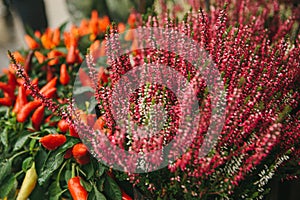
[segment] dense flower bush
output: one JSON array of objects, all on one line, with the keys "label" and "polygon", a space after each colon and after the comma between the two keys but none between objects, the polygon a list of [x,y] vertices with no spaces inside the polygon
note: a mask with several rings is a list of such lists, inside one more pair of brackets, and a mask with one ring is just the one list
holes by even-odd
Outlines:
[{"label": "dense flower bush", "polygon": [[[255,1],[214,1],[210,7],[210,12],[202,9],[188,11],[183,20],[173,19],[165,12],[159,15],[151,12],[142,16],[136,13],[131,13],[127,24],[111,24],[107,17],[99,18],[95,11],[90,20],[83,20],[79,27],[73,26],[66,32],[63,26],[54,30],[48,29],[43,33],[29,33],[25,37],[29,50],[9,53],[12,63],[5,76],[1,76],[1,145],[0,198],[16,196],[16,189],[21,187],[21,192],[28,173],[34,173],[37,180],[31,180],[30,199],[54,199],[74,197],[77,189],[90,199],[122,199],[127,193],[133,197],[132,186],[139,192],[139,198],[156,199],[262,199],[268,192],[268,182],[276,175],[286,179],[298,178],[300,161],[299,139],[300,134],[299,87],[300,80],[299,41],[299,11],[290,3]],[[200,113],[190,125],[182,129],[178,128],[181,115],[179,100],[172,92],[163,86],[154,84],[145,84],[133,93],[130,100],[130,121],[125,123],[128,127],[131,120],[141,126],[147,125],[148,119],[145,113],[155,104],[162,104],[169,120],[155,137],[145,138],[134,137],[134,128],[131,133],[121,130],[113,116],[113,90],[122,76],[129,71],[149,64],[155,66],[162,64],[169,66],[188,79],[196,90]],[[194,53],[198,50],[180,37],[174,46],[174,38],[164,40],[161,46],[155,46],[156,41],[141,32],[135,35],[128,30],[142,27],[156,29],[158,34],[166,28],[182,33],[197,43],[201,49],[206,51],[220,73],[224,88],[226,101],[224,125],[216,143],[204,157],[198,155],[211,122],[213,102],[204,79],[194,68]],[[156,151],[175,138],[190,137],[187,133],[192,130],[195,135],[189,147],[185,147],[183,154],[164,168],[146,173],[121,172],[99,162],[95,157],[105,159],[101,137],[107,137],[115,146],[133,153]],[[83,101],[84,106],[76,110],[73,99],[76,83],[84,88],[76,94],[88,96],[93,92],[97,103]],[[123,168],[134,166],[136,161],[128,159],[123,162],[125,155],[112,153],[110,158]],[[123,47],[117,39],[125,35],[129,51],[119,56]],[[159,166],[163,161],[156,154],[151,161],[151,166]],[[119,105],[126,105],[125,100],[120,98]],[[185,56],[178,55],[173,52],[186,52]],[[169,75],[167,70],[156,76]],[[83,63],[87,64],[87,68],[81,68]],[[100,148],[90,148],[95,146],[95,141]],[[162,48],[167,46],[168,52]],[[172,149],[167,154],[172,155]],[[189,94],[185,94],[188,100]]]}]

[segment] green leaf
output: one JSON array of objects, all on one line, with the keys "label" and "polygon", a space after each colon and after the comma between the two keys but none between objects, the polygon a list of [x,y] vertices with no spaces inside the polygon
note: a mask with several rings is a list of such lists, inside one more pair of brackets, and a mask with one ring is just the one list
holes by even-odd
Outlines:
[{"label": "green leaf", "polygon": [[59,29],[61,33],[63,33],[68,23],[69,22],[64,22],[63,24],[59,26]]},{"label": "green leaf", "polygon": [[106,200],[106,197],[100,192],[99,191],[95,185],[94,186],[95,198],[98,200]]},{"label": "green leaf", "polygon": [[48,127],[50,128],[47,127],[47,128],[43,130],[43,132],[46,132],[48,134],[53,134],[57,133],[57,129],[52,127]]},{"label": "green leaf", "polygon": [[46,151],[47,150],[45,150],[42,148],[40,148],[35,157],[35,161],[36,169],[38,176],[39,176],[46,161],[48,157],[48,155]]},{"label": "green leaf", "polygon": [[91,161],[89,164],[85,165],[82,166],[82,170],[84,171],[86,175],[86,179],[88,180],[93,177],[95,171],[93,165]]},{"label": "green leaf", "polygon": [[95,192],[93,191],[91,191],[88,195],[88,199],[86,200],[97,200],[95,196]]},{"label": "green leaf", "polygon": [[92,185],[88,182],[87,182],[82,179],[80,179],[80,182],[83,187],[89,192],[93,191],[92,190]]},{"label": "green leaf", "polygon": [[9,107],[5,107],[3,106],[1,107],[0,108],[0,113],[7,113],[9,109]]},{"label": "green leaf", "polygon": [[68,182],[72,177],[72,171],[70,170],[66,170],[65,173],[65,181]]},{"label": "green leaf", "polygon": [[97,184],[97,189],[102,192],[104,191],[104,186],[105,178],[103,177],[99,179],[96,184]]},{"label": "green leaf", "polygon": [[7,198],[8,200],[11,199],[15,199],[16,197],[16,192],[18,188],[18,181],[15,181],[13,186],[9,192],[7,196]]},{"label": "green leaf", "polygon": [[15,176],[11,176],[9,177],[2,182],[5,183],[1,186],[0,187],[0,198],[4,198],[5,197],[9,194],[11,190],[13,190],[15,185],[17,181]]},{"label": "green leaf", "polygon": [[35,38],[34,32],[30,26],[26,25],[25,26],[25,33],[32,37],[33,38]]},{"label": "green leaf", "polygon": [[0,138],[2,143],[6,148],[8,145],[8,129],[6,128],[2,131],[1,130]]},{"label": "green leaf", "polygon": [[56,170],[60,167],[64,160],[64,154],[62,152],[57,154],[52,154],[55,152],[52,152],[49,157],[45,164],[44,165],[42,170],[39,176],[38,181],[40,185],[43,185],[53,174]]},{"label": "green leaf", "polygon": [[23,147],[27,141],[30,136],[34,134],[35,133],[31,133],[27,132],[27,133],[24,134],[26,135],[21,136],[17,141],[14,146],[14,147],[13,151],[17,151]]},{"label": "green leaf", "polygon": [[97,177],[101,177],[104,173],[106,169],[105,166],[103,166],[100,162],[96,162],[97,167],[96,174]]},{"label": "green leaf", "polygon": [[89,92],[94,93],[94,91],[91,87],[87,86],[82,87],[76,88],[76,90],[74,90],[73,95],[80,95],[84,93]]},{"label": "green leaf", "polygon": [[7,176],[9,175],[12,167],[12,161],[10,160],[6,161],[5,161],[0,164],[0,183],[2,183],[2,182],[6,177]]},{"label": "green leaf", "polygon": [[50,196],[49,195],[49,200],[59,200],[60,198],[60,197],[64,191],[60,188],[59,184],[56,184],[58,183],[54,181],[49,188],[49,192]]},{"label": "green leaf", "polygon": [[116,182],[111,178],[108,176],[107,175],[104,183],[104,192],[110,199],[115,200],[121,200],[122,198],[121,190],[120,189]]},{"label": "green leaf", "polygon": [[31,157],[29,157],[25,159],[22,164],[22,170],[25,172],[32,166],[33,158]]},{"label": "green leaf", "polygon": [[49,199],[48,195],[47,197],[47,192],[48,192],[46,188],[42,187],[38,184],[37,183],[34,189],[30,195],[29,198],[30,200],[34,200]]},{"label": "green leaf", "polygon": [[87,111],[88,113],[92,113],[95,112],[95,107],[96,107],[98,103],[98,99],[97,101],[94,96],[92,97],[91,98],[89,102],[90,103],[89,107]]}]

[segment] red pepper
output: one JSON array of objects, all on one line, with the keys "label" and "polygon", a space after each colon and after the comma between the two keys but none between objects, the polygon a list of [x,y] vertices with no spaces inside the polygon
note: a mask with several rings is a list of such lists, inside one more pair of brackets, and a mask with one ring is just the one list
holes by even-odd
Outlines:
[{"label": "red pepper", "polygon": [[27,97],[25,88],[23,86],[19,86],[18,91],[18,93],[15,105],[13,109],[14,114],[15,113],[18,113],[22,107],[24,107],[27,103]]},{"label": "red pepper", "polygon": [[3,92],[10,93],[13,89],[9,84],[2,82],[0,82],[0,89],[4,90],[3,91]]},{"label": "red pepper", "polygon": [[0,98],[0,105],[8,106],[12,106],[12,100],[8,97],[2,97],[4,98]]},{"label": "red pepper", "polygon": [[42,104],[42,106],[38,107],[33,114],[31,118],[33,127],[36,129],[34,130],[39,130],[40,128],[40,126],[44,118],[44,114],[45,108]]},{"label": "red pepper", "polygon": [[56,88],[52,88],[44,92],[44,96],[47,98],[52,98],[56,93],[57,89]]},{"label": "red pepper", "polygon": [[17,121],[21,123],[25,122],[31,112],[37,108],[41,105],[41,102],[37,101],[33,101],[26,104],[26,105],[21,108],[17,115]]},{"label": "red pepper", "polygon": [[132,200],[132,198],[128,195],[121,189],[122,195],[122,200]]},{"label": "red pepper", "polygon": [[82,165],[88,164],[90,162],[90,158],[88,150],[86,146],[82,143],[79,143],[75,145],[74,146],[72,150],[73,155],[77,163],[81,164]]},{"label": "red pepper", "polygon": [[[36,78],[32,80],[31,83],[32,85],[36,85],[37,87],[38,83],[38,78]],[[30,95],[30,91],[28,88],[26,91],[26,96]],[[23,86],[23,79],[21,79],[22,80],[18,83],[22,86]]]},{"label": "red pepper", "polygon": [[105,124],[105,119],[104,121],[103,117],[99,117],[96,121],[94,125],[93,124],[93,129],[96,130],[102,130],[103,129]]},{"label": "red pepper", "polygon": [[47,70],[46,79],[48,81],[52,80],[52,79],[54,75],[53,70],[52,72],[52,67],[50,66],[46,66],[46,72]]},{"label": "red pepper", "polygon": [[66,57],[66,62],[69,64],[74,64],[76,61],[76,47],[75,45],[71,45],[68,51],[68,53]]},{"label": "red pepper", "polygon": [[73,126],[71,126],[69,127],[70,135],[70,136],[79,138],[79,136],[77,132]]},{"label": "red pepper", "polygon": [[34,53],[35,52],[31,50],[27,56],[25,61],[24,68],[26,72],[29,72],[30,68],[31,68],[32,60]]},{"label": "red pepper", "polygon": [[65,143],[66,141],[66,136],[65,136],[61,134],[51,134],[47,135],[43,137],[39,140],[42,145],[43,146],[47,149],[50,150],[54,150]]},{"label": "red pepper", "polygon": [[64,156],[65,159],[68,159],[72,157],[72,148],[69,148],[66,152]]},{"label": "red pepper", "polygon": [[44,94],[44,92],[45,92],[50,89],[55,87],[57,82],[57,77],[55,77],[52,79],[45,85],[40,89],[40,92]]},{"label": "red pepper", "polygon": [[75,177],[71,178],[68,182],[68,188],[70,192],[73,199],[76,200],[87,200],[88,196],[88,193],[85,188],[81,185],[80,181],[80,177],[76,176],[78,177]]},{"label": "red pepper", "polygon": [[108,81],[109,75],[105,73],[105,71],[104,67],[100,67],[98,74],[99,82],[100,85],[104,84],[102,83],[107,83]]},{"label": "red pepper", "polygon": [[60,68],[60,83],[63,85],[67,85],[69,83],[70,79],[70,77],[68,73],[66,64],[62,64]]},{"label": "red pepper", "polygon": [[11,86],[14,91],[17,85],[17,82],[15,74],[10,71],[8,71],[8,85],[10,85]]},{"label": "red pepper", "polygon": [[58,122],[58,127],[61,131],[65,133],[66,132],[69,130],[69,125],[66,120],[63,119]]},{"label": "red pepper", "polygon": [[82,68],[79,68],[79,78],[82,84],[82,86],[92,86],[92,80],[91,82],[90,78]]},{"label": "red pepper", "polygon": [[11,99],[15,99],[14,90],[13,86],[10,85],[3,82],[0,82],[0,89],[4,90],[2,91],[6,93],[7,93],[7,94]]}]

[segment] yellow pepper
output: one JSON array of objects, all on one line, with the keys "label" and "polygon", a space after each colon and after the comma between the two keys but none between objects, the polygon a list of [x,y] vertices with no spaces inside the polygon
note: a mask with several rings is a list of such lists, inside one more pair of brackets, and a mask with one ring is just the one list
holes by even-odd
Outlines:
[{"label": "yellow pepper", "polygon": [[35,163],[33,163],[32,167],[27,171],[22,184],[19,192],[17,198],[17,200],[27,200],[27,199],[35,187],[37,182],[37,175],[35,167]]}]

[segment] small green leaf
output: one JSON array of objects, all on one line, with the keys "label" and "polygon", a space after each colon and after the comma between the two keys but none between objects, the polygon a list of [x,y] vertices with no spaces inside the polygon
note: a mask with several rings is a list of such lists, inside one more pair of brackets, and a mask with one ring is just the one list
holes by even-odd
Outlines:
[{"label": "small green leaf", "polygon": [[82,179],[80,179],[80,182],[83,187],[89,192],[93,191],[92,190],[92,186],[89,182],[85,181]]},{"label": "small green leaf", "polygon": [[15,144],[14,147],[13,151],[17,151],[23,147],[28,140],[29,137],[33,134],[35,133],[31,133],[27,132],[27,133],[24,134],[26,135],[22,134],[24,135],[20,137]]},{"label": "small green leaf", "polygon": [[68,182],[72,177],[72,171],[70,170],[66,170],[65,173],[65,181]]},{"label": "small green leaf", "polygon": [[4,198],[5,197],[9,194],[11,190],[13,190],[16,180],[17,181],[15,176],[11,176],[9,177],[2,182],[5,183],[1,186],[0,187],[0,198]]},{"label": "small green leaf", "polygon": [[96,174],[97,177],[101,177],[104,173],[106,169],[105,166],[104,166],[99,162],[96,163],[97,167]]},{"label": "small green leaf", "polygon": [[93,165],[91,161],[89,164],[85,165],[82,166],[82,170],[84,171],[86,175],[86,179],[89,180],[93,176],[95,171]]},{"label": "small green leaf", "polygon": [[45,132],[49,134],[53,134],[57,133],[57,132],[56,128],[50,127],[52,128],[47,128],[42,131]]},{"label": "small green leaf", "polygon": [[54,181],[49,188],[49,192],[50,196],[49,195],[49,200],[59,200],[60,198],[60,197],[64,191],[63,192],[58,183]]},{"label": "small green leaf", "polygon": [[29,157],[25,159],[22,164],[22,170],[25,172],[32,166],[33,158],[31,157]]},{"label": "small green leaf", "polygon": [[42,169],[48,157],[48,155],[46,151],[47,150],[45,150],[42,148],[40,148],[35,157],[35,162],[37,174],[40,175]]},{"label": "small green leaf", "polygon": [[15,199],[16,197],[17,192],[16,194],[16,192],[18,188],[18,181],[15,181],[13,186],[11,190],[9,192],[7,196],[7,199]]},{"label": "small green leaf", "polygon": [[101,192],[105,191],[104,190],[104,185],[105,179],[103,176],[101,179],[100,177],[100,181],[99,179],[96,184],[97,184],[97,189]]},{"label": "small green leaf", "polygon": [[8,145],[8,129],[6,128],[2,131],[1,130],[0,138],[2,143],[6,148]]},{"label": "small green leaf", "polygon": [[97,200],[95,196],[95,192],[93,191],[91,191],[88,195],[88,199],[86,200]]},{"label": "small green leaf", "polygon": [[2,182],[6,177],[7,176],[9,175],[12,167],[12,164],[11,160],[7,160],[9,161],[5,161],[0,164],[0,183],[2,183]]},{"label": "small green leaf", "polygon": [[46,188],[42,187],[38,184],[37,183],[34,189],[30,195],[29,198],[30,200],[34,200],[49,199],[48,195],[47,197],[48,188]]},{"label": "small green leaf", "polygon": [[63,33],[68,23],[69,22],[64,22],[63,24],[59,26],[59,29],[61,33]]},{"label": "small green leaf", "polygon": [[94,91],[91,87],[87,86],[82,87],[76,88],[76,89],[73,93],[73,95],[80,95],[87,92],[91,92],[94,93]]},{"label": "small green leaf", "polygon": [[115,181],[111,178],[108,176],[107,175],[104,183],[104,192],[110,199],[115,200],[120,200],[122,199],[122,195],[119,187]]},{"label": "small green leaf", "polygon": [[95,198],[98,200],[106,200],[106,197],[99,191],[95,185],[94,186]]}]

